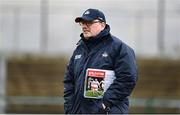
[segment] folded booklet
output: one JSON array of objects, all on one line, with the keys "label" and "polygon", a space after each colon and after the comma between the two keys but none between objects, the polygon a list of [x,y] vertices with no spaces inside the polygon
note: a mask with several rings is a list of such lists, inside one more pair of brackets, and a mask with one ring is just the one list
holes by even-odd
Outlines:
[{"label": "folded booklet", "polygon": [[113,82],[115,78],[115,74],[114,71],[110,70],[96,69],[94,69],[88,68],[86,71],[84,91],[84,97],[87,98],[91,98],[100,99],[102,98],[104,93],[109,87]]}]

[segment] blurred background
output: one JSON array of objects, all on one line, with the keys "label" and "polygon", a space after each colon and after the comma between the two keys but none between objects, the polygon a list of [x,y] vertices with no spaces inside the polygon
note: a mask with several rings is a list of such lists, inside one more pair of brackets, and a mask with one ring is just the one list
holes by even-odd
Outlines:
[{"label": "blurred background", "polygon": [[0,113],[64,113],[63,108],[63,86],[64,72],[69,59],[80,37],[81,29],[74,21],[76,17],[81,15],[87,8],[96,8],[101,10],[105,13],[107,22],[110,25],[112,34],[118,37],[134,49],[137,57],[137,62],[139,69],[139,80],[130,98],[130,113],[180,113],[180,0],[0,0]]}]

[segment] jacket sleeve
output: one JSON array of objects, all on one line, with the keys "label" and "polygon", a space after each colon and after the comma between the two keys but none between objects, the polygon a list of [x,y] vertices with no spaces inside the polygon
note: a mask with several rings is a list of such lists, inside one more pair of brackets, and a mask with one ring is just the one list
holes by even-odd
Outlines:
[{"label": "jacket sleeve", "polygon": [[124,44],[122,44],[120,48],[119,48],[117,52],[115,52],[117,55],[114,62],[114,69],[116,78],[104,94],[103,101],[103,102],[106,106],[110,107],[113,105],[115,105],[121,101],[126,98],[130,95],[132,91],[135,86],[137,78],[137,69],[135,57],[134,52],[131,48]]},{"label": "jacket sleeve", "polygon": [[64,110],[66,114],[71,113],[73,104],[74,90],[74,76],[73,72],[74,74],[73,69],[73,56],[72,56],[66,69],[65,75],[64,78]]}]

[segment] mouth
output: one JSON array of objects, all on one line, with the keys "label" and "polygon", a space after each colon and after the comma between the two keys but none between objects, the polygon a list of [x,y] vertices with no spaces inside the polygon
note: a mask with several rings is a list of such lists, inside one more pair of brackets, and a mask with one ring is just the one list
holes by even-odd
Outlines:
[{"label": "mouth", "polygon": [[83,30],[83,33],[88,33],[90,31],[86,30]]}]

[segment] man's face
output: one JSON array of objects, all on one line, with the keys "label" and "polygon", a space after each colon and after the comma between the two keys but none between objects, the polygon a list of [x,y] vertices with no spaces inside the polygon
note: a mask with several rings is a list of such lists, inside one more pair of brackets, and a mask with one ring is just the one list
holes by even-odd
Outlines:
[{"label": "man's face", "polygon": [[93,20],[95,21],[82,21],[79,23],[82,28],[82,31],[85,38],[88,39],[91,37],[94,37],[98,35],[105,27],[105,23],[98,20]]}]

